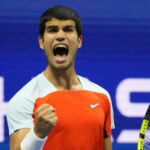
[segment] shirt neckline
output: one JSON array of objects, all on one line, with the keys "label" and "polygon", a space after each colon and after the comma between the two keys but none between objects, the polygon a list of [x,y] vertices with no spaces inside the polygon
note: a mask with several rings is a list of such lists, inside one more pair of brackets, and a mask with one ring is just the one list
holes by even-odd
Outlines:
[{"label": "shirt neckline", "polygon": [[[47,79],[43,73],[42,71],[41,76],[44,80],[45,84],[47,84],[47,85],[51,90],[52,91],[60,91]],[[77,75],[82,87],[82,89],[80,90],[75,90],[76,91],[86,90],[85,89],[83,80],[81,76]],[[70,90],[70,91],[74,91],[74,90]]]}]

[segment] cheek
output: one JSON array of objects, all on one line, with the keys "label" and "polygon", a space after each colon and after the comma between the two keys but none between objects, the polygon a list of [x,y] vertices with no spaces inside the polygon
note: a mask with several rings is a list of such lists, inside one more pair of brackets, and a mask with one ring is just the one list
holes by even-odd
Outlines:
[{"label": "cheek", "polygon": [[45,42],[44,42],[46,46],[51,46],[52,42],[53,44],[54,37],[51,35],[45,34],[44,39]]},{"label": "cheek", "polygon": [[45,49],[51,49],[52,47],[52,41],[49,39],[45,39],[44,43]]},{"label": "cheek", "polygon": [[75,48],[79,48],[79,44],[80,45],[77,37],[76,36],[72,36],[70,39],[71,46]]}]

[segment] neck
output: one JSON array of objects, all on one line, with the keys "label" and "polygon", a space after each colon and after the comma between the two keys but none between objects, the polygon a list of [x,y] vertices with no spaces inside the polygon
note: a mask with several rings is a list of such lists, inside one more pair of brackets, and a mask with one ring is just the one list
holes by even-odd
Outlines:
[{"label": "neck", "polygon": [[43,73],[48,80],[55,86],[57,90],[80,90],[82,89],[81,84],[75,71],[73,67],[73,69],[71,68],[64,70],[53,69],[49,66],[47,66],[47,67]]}]

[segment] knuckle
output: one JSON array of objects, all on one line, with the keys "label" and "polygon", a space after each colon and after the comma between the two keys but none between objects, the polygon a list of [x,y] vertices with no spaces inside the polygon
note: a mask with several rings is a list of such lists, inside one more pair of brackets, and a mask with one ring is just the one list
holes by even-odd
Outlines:
[{"label": "knuckle", "polygon": [[54,122],[57,122],[58,118],[56,115],[54,118]]},{"label": "knuckle", "polygon": [[58,117],[56,115],[56,121],[58,121]]},{"label": "knuckle", "polygon": [[51,105],[49,105],[49,106],[51,110],[55,110],[53,106]]},{"label": "knuckle", "polygon": [[39,114],[39,110],[38,108],[35,112],[35,115],[38,115]]},{"label": "knuckle", "polygon": [[42,104],[41,106],[45,107],[49,107],[50,105],[47,103]]},{"label": "knuckle", "polygon": [[39,121],[43,121],[44,120],[43,116],[40,116],[39,114],[38,119]]},{"label": "knuckle", "polygon": [[53,114],[51,115],[56,116],[56,113],[54,112],[51,113]]}]

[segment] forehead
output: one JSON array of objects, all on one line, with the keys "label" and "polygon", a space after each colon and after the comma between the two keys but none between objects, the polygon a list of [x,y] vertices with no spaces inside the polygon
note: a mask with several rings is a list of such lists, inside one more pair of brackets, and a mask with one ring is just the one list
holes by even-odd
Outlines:
[{"label": "forehead", "polygon": [[54,18],[52,18],[52,19],[46,22],[46,27],[49,26],[53,25],[54,26],[67,26],[68,25],[75,26],[75,22],[72,20],[61,20]]}]

